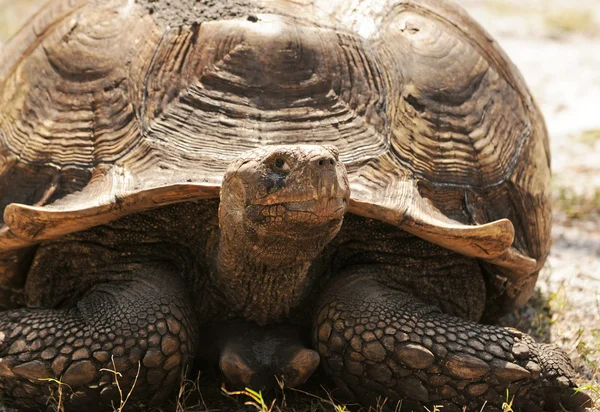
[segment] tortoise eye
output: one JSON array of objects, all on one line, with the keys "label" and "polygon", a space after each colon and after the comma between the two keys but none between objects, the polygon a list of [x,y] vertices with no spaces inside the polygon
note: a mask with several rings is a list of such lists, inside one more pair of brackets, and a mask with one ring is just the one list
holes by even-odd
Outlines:
[{"label": "tortoise eye", "polygon": [[276,158],[275,158],[273,163],[275,171],[286,173],[290,170],[289,166],[286,161],[283,157],[278,157]]}]

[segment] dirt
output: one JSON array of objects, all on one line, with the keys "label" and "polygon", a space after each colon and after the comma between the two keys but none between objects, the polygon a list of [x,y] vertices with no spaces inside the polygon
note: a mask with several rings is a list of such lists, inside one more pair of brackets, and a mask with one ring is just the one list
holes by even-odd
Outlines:
[{"label": "dirt", "polygon": [[[570,354],[579,373],[579,384],[588,387],[588,392],[598,399],[600,392],[600,124],[600,0],[459,0],[461,4],[491,33],[520,69],[545,116],[551,138],[554,202],[553,248],[547,264],[540,277],[534,299],[516,314],[505,317],[502,323],[517,327],[531,334],[538,340],[556,344]],[[43,2],[39,0],[0,0],[0,43],[9,37]],[[181,0],[185,3],[202,3],[189,0]],[[152,0],[146,0],[148,7],[152,7]]]}]

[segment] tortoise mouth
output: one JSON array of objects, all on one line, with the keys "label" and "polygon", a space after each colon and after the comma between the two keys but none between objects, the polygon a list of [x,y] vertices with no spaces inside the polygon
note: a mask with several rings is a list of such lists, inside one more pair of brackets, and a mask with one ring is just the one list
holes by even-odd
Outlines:
[{"label": "tortoise mouth", "polygon": [[348,209],[348,200],[345,196],[325,199],[315,199],[285,202],[269,204],[258,204],[252,205],[247,209],[254,209],[254,213],[249,214],[254,215],[264,223],[271,224],[288,224],[293,223],[315,225],[323,224],[336,220],[342,220]]}]

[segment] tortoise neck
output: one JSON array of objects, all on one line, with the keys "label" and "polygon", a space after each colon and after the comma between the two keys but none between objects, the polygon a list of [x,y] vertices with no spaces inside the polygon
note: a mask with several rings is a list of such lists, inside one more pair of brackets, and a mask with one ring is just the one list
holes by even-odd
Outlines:
[{"label": "tortoise neck", "polygon": [[214,281],[225,296],[228,303],[234,306],[234,311],[238,312],[247,320],[253,321],[261,325],[280,322],[286,319],[292,308],[299,304],[312,283],[312,277],[308,274],[313,259],[299,258],[300,253],[295,249],[299,247],[298,242],[289,241],[289,245],[278,245],[278,256],[274,260],[272,251],[268,250],[263,246],[258,246],[245,236],[241,235],[237,232],[231,234],[221,229],[216,257],[217,261]]}]

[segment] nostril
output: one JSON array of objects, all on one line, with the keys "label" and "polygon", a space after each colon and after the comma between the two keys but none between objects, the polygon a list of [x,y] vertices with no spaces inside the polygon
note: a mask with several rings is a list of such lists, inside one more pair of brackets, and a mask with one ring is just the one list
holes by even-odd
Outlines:
[{"label": "nostril", "polygon": [[328,169],[335,165],[336,161],[330,156],[323,156],[323,157],[316,159],[314,164],[319,166],[317,167],[321,168],[325,168]]}]

